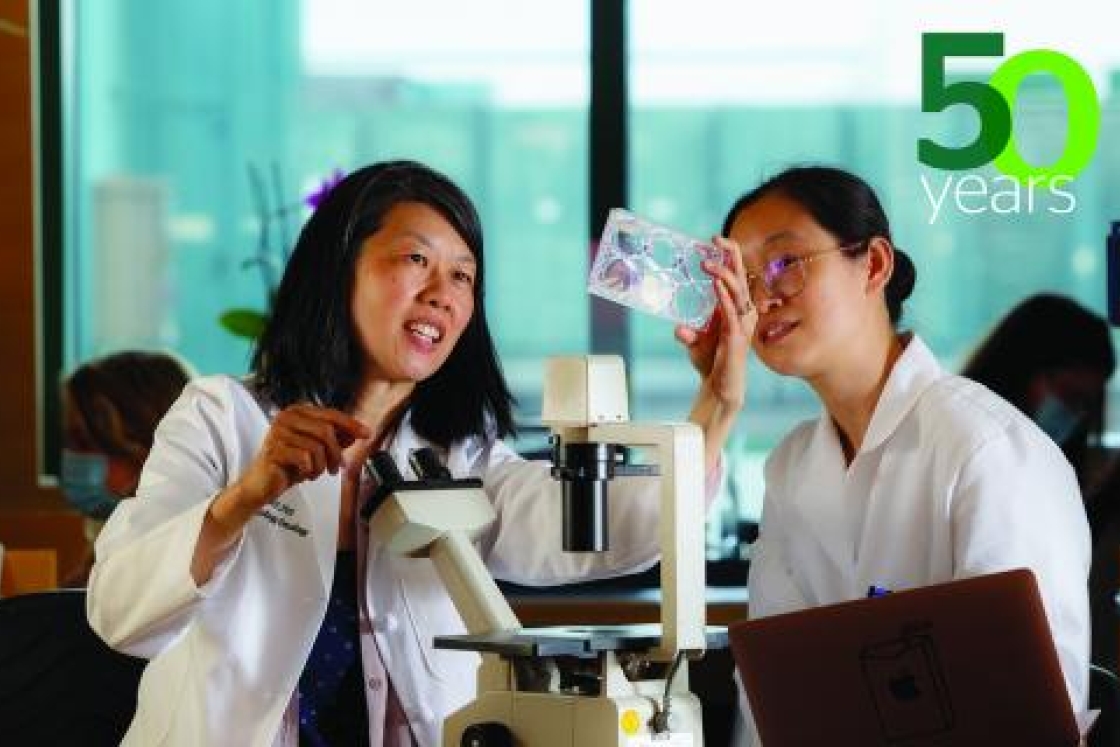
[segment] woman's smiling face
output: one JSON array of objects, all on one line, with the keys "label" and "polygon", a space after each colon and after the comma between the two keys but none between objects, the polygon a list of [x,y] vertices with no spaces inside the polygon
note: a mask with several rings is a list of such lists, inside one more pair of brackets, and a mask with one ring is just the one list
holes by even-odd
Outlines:
[{"label": "woman's smiling face", "polygon": [[439,213],[423,203],[405,202],[393,206],[386,214],[381,228],[363,242],[356,264],[351,306],[354,328],[366,358],[365,381],[419,382],[434,374],[447,359],[471,319],[475,303],[476,261],[467,243]]}]

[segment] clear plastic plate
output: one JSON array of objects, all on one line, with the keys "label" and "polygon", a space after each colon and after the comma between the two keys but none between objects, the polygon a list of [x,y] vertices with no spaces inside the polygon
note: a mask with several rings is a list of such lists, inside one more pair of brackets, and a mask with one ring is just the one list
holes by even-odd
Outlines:
[{"label": "clear plastic plate", "polygon": [[698,240],[669,227],[647,220],[619,207],[610,211],[588,279],[588,292],[617,303],[698,329],[707,328],[718,299],[712,278],[702,269],[701,262],[708,260],[721,264],[725,262],[724,252],[710,243]]}]

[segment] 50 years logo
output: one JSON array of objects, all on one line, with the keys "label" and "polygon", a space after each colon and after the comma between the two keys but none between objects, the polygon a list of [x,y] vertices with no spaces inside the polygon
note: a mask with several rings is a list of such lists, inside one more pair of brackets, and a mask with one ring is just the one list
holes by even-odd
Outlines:
[{"label": "50 years logo", "polygon": [[[1005,54],[1003,33],[925,33],[922,39],[922,112],[936,114],[956,105],[973,108],[980,124],[973,142],[954,147],[924,137],[917,140],[917,155],[921,164],[943,171],[965,171],[991,164],[1001,173],[988,180],[976,174],[945,177],[940,185],[923,174],[921,181],[932,208],[931,223],[935,221],[950,198],[962,212],[972,214],[990,211],[997,213],[1033,212],[1042,203],[1052,213],[1069,213],[1076,208],[1076,197],[1064,189],[1090,162],[1097,146],[1101,119],[1100,103],[1091,78],[1081,65],[1063,53],[1051,50],[1029,50],[1011,56],[996,68],[987,82],[964,80],[946,83],[946,68],[951,57],[1001,57]],[[1066,140],[1059,156],[1049,164],[1031,164],[1018,152],[1011,120],[1021,84],[1031,74],[1051,75],[1061,85],[1066,101]],[[1036,190],[1042,189],[1046,198],[1036,201]]]}]

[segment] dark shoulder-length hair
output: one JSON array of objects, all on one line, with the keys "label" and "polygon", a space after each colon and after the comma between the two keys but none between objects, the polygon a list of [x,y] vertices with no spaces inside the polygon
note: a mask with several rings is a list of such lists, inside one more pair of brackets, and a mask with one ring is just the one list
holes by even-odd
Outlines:
[{"label": "dark shoulder-length hair", "polygon": [[[766,196],[779,195],[798,203],[822,227],[838,239],[841,244],[850,247],[843,252],[851,258],[867,252],[871,239],[879,237],[893,244],[889,220],[874,190],[861,178],[842,169],[824,166],[798,166],[784,170],[738,198],[729,211],[723,224],[722,235],[727,236],[740,213]],[[916,280],[916,269],[908,254],[894,246],[894,270],[884,292],[885,300],[891,323],[898,326],[903,314],[903,305],[912,293]]]},{"label": "dark shoulder-length hair", "polygon": [[480,221],[470,198],[445,175],[413,161],[389,161],[371,165],[350,174],[327,193],[302,229],[273,301],[270,318],[254,350],[251,365],[257,389],[280,408],[305,401],[345,410],[354,404],[365,363],[351,313],[355,265],[364,241],[381,228],[390,209],[401,202],[422,203],[447,220],[471,250],[477,265],[474,306],[470,321],[447,360],[433,375],[417,384],[410,401],[411,423],[419,435],[444,447],[466,436],[488,433],[501,437],[514,432],[512,409],[514,401],[504,377],[485,316],[483,235]]},{"label": "dark shoulder-length hair", "polygon": [[1029,297],[1019,303],[996,324],[967,360],[961,374],[983,384],[1025,412],[1029,411],[1029,391],[1032,380],[1040,374],[1051,373],[1064,369],[1082,367],[1101,372],[1107,380],[1117,367],[1108,324],[1104,318],[1070,298],[1055,294],[1041,293]]}]

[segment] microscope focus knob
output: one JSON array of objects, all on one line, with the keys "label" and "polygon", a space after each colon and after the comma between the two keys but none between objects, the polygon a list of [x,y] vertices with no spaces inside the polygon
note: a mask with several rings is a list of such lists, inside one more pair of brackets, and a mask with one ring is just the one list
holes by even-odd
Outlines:
[{"label": "microscope focus knob", "polygon": [[461,738],[460,747],[514,747],[513,737],[508,727],[504,724],[496,722],[487,722],[471,725],[465,729]]}]

